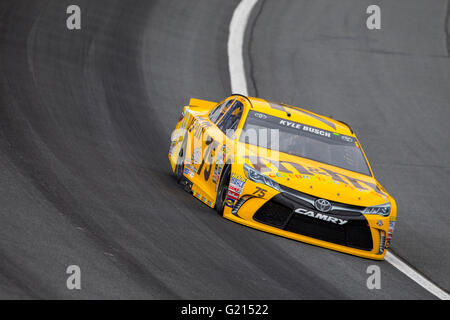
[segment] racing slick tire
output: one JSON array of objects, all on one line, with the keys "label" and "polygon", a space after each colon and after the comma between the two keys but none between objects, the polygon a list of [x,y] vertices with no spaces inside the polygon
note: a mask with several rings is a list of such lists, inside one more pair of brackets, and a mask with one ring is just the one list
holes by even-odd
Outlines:
[{"label": "racing slick tire", "polygon": [[231,167],[232,166],[228,165],[224,168],[220,181],[217,193],[216,200],[216,209],[219,215],[223,216],[223,215],[226,199],[227,194],[230,181],[231,173]]},{"label": "racing slick tire", "polygon": [[187,144],[187,135],[185,135],[182,145],[178,154],[178,157],[175,169],[175,174],[177,183],[181,183],[182,180],[184,176],[183,177],[184,168],[185,152]]}]

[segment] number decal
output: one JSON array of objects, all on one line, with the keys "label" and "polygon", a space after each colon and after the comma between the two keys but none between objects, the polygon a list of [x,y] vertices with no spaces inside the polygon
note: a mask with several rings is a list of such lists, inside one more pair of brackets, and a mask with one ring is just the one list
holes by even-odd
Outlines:
[{"label": "number decal", "polygon": [[258,187],[256,187],[257,190],[252,194],[256,195],[256,196],[261,198],[264,197],[267,191],[268,190]]},{"label": "number decal", "polygon": [[200,175],[203,168],[206,162],[207,162],[208,167],[207,168],[205,167],[204,173],[204,177],[205,181],[208,181],[211,175],[212,167],[212,163],[213,161],[211,153],[212,153],[212,150],[216,149],[216,148],[219,144],[218,142],[213,140],[208,146],[206,149],[202,162],[198,170],[199,171],[196,173]]}]

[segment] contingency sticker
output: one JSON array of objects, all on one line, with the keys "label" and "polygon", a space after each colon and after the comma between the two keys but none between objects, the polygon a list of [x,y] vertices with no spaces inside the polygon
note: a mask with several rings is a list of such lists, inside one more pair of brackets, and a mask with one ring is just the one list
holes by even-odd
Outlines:
[{"label": "contingency sticker", "polygon": [[236,201],[237,201],[243,190],[244,184],[245,186],[246,179],[240,176],[233,174],[231,178],[230,183],[228,190],[227,197],[225,205],[231,208],[233,208],[234,205]]},{"label": "contingency sticker", "polygon": [[175,139],[173,142],[172,140],[169,150],[169,156],[172,156],[173,150],[176,145],[177,145],[177,141]]},{"label": "contingency sticker", "polygon": [[190,177],[191,178],[195,177],[194,176],[194,172],[189,169],[190,168],[185,167],[184,172],[184,174]]},{"label": "contingency sticker", "polygon": [[[217,184],[218,181],[219,181],[221,172],[222,170],[225,159],[225,154],[226,156],[227,149],[225,145],[223,145],[217,156],[217,159],[215,167],[213,176],[212,181]],[[216,192],[217,190],[217,185],[216,186]]]},{"label": "contingency sticker", "polygon": [[387,239],[386,244],[386,248],[388,248],[392,239],[394,230],[395,228],[395,221],[390,221],[388,231]]},{"label": "contingency sticker", "polygon": [[194,150],[192,156],[192,160],[194,164],[198,164],[201,163],[201,159],[202,151],[200,147],[195,149]]}]

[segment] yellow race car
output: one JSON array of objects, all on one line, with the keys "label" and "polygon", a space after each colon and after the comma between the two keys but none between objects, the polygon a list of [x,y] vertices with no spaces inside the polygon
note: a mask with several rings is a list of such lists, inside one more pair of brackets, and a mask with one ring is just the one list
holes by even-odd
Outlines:
[{"label": "yellow race car", "polygon": [[360,143],[351,128],[345,123],[293,106],[240,95],[233,95],[218,103],[193,98],[185,108],[171,136],[169,159],[177,180],[185,189],[224,217],[238,223],[267,232],[315,245],[371,259],[383,259],[392,237],[396,219],[397,209],[395,201],[375,179]]}]

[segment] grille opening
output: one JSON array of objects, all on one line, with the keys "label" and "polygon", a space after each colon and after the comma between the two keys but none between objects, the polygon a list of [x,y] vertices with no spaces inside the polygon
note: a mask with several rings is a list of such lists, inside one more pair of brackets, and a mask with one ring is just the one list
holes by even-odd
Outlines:
[{"label": "grille opening", "polygon": [[[334,223],[295,213],[292,209],[274,200],[269,200],[257,211],[253,217],[255,221],[282,229],[290,232],[329,242],[354,248],[368,251],[372,250],[373,246],[371,232],[366,220],[362,215],[349,220],[345,225],[339,225]],[[327,214],[333,216],[332,212]],[[299,204],[297,207],[301,207]]]},{"label": "grille opening", "polygon": [[347,245],[358,249],[367,250],[372,250],[373,246],[372,237],[371,233],[370,228],[367,223],[361,224],[355,225],[350,225],[346,227]]},{"label": "grille opening", "polygon": [[325,241],[331,242],[344,245],[346,240],[344,228],[335,225],[328,222],[323,221],[316,219],[303,216],[296,214],[289,222],[285,229],[288,231]]},{"label": "grille opening", "polygon": [[272,201],[268,201],[261,207],[253,217],[253,219],[259,222],[276,227],[281,228],[285,225],[288,219],[291,214],[292,210],[283,205],[277,203]]}]

